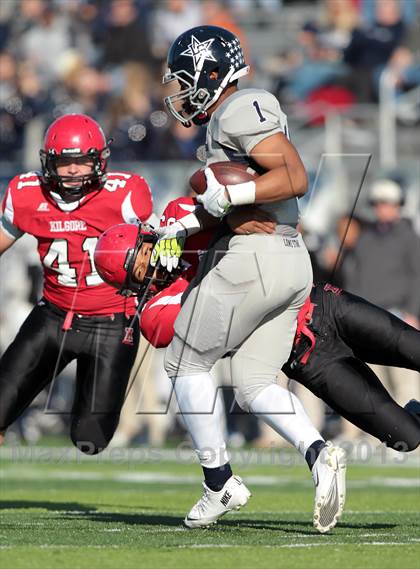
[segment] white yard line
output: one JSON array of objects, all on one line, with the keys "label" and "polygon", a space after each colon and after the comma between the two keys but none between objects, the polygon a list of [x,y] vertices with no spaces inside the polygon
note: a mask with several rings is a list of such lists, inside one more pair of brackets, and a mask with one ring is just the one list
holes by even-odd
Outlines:
[{"label": "white yard line", "polygon": [[[355,544],[351,542],[329,542],[327,543],[305,543],[261,545],[246,545],[219,543],[217,544],[186,544],[170,546],[165,547],[165,550],[178,549],[225,549],[230,548],[239,549],[254,548],[270,549],[293,548],[333,547],[354,546]],[[64,544],[42,544],[30,546],[0,545],[0,550],[25,548],[27,547],[45,549],[124,549],[128,546],[126,544],[116,545],[93,545],[85,544],[81,546]],[[378,547],[389,546],[399,546],[401,547],[409,545],[418,540],[409,540],[406,541],[396,542],[379,541],[373,542],[363,542],[356,544],[359,546],[374,546]]]},{"label": "white yard line", "polygon": [[254,546],[256,545],[251,546],[232,544],[226,544],[222,543],[218,544],[197,544],[187,545],[185,544],[177,546],[177,548],[188,549],[202,549],[225,548],[245,548],[250,547],[254,548],[257,547],[273,549],[286,548],[301,548],[324,547],[330,547],[332,546],[337,547],[349,545],[354,546],[354,545],[369,546],[406,546],[417,540],[408,539],[410,540],[398,542],[384,542],[380,541],[372,542],[363,542],[356,544],[349,542],[339,542],[309,543],[277,544],[266,545]]},{"label": "white yard line", "polygon": [[[120,483],[151,484],[157,483],[190,485],[201,484],[202,476],[196,475],[172,474],[159,471],[116,473],[118,474],[73,470],[45,470],[35,465],[31,468],[20,469],[15,467],[6,467],[0,470],[0,479],[5,480],[9,479],[18,480],[70,480],[93,481],[110,481]],[[350,480],[346,483],[348,488],[364,488],[377,487],[400,488],[420,488],[420,478],[379,477],[375,476],[362,480]],[[312,487],[312,482],[309,478],[304,480],[287,476],[255,475],[245,476],[246,482],[252,486],[260,486],[279,487],[294,484],[306,487]]]}]

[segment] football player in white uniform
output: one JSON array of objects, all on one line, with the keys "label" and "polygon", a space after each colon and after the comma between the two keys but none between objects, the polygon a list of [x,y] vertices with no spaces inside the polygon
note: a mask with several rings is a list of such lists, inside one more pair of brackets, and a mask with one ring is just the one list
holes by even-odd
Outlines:
[{"label": "football player in white uniform", "polygon": [[[175,335],[167,350],[165,367],[173,382],[179,405],[193,440],[205,477],[204,494],[186,517],[186,524],[192,527],[207,525],[225,512],[224,508],[242,492],[243,484],[232,476],[222,432],[214,426],[210,415],[215,399],[215,388],[209,372],[219,358],[230,354],[232,380],[237,400],[242,408],[258,415],[302,452],[311,468],[316,488],[314,524],[322,533],[334,527],[343,510],[345,494],[345,458],[343,450],[323,441],[310,422],[299,400],[277,383],[278,372],[289,357],[296,328],[296,316],[312,287],[312,271],[309,256],[301,236],[297,230],[298,216],[297,198],[305,194],[307,187],[307,176],[300,157],[288,138],[287,119],[275,97],[263,89],[238,90],[237,80],[249,72],[238,38],[226,29],[210,26],[200,26],[184,33],[175,40],[168,54],[168,70],[164,78],[165,83],[177,82],[180,89],[164,99],[171,113],[186,126],[207,123],[207,164],[223,161],[244,161],[261,175],[254,181],[225,187],[215,177],[211,169],[206,168],[207,190],[198,199],[210,215],[222,219],[230,210],[249,204],[258,204],[276,220],[275,234],[231,235],[227,225],[221,222],[219,233],[196,282],[189,290],[175,324]],[[164,231],[155,251],[168,266],[175,263],[183,239],[198,229],[191,220],[181,221]]]}]

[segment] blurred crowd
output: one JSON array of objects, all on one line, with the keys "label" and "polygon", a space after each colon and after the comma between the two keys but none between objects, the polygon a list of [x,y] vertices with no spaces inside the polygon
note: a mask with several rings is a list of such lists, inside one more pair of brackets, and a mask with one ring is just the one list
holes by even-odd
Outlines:
[{"label": "blurred crowd", "polygon": [[411,0],[326,0],[320,8],[320,17],[305,21],[297,37],[298,45],[282,51],[269,63],[271,72],[278,71],[277,90],[282,101],[297,102],[307,107],[309,112],[315,113],[311,118],[316,121],[316,113],[311,107],[324,103],[340,108],[347,108],[353,104],[378,102],[380,76],[386,68],[391,72],[395,80],[397,95],[420,86],[420,63],[415,59],[419,46],[418,27],[416,20],[418,7],[416,2]]},{"label": "blurred crowd", "polygon": [[[194,159],[196,150],[203,138],[203,131],[195,128],[184,129],[169,119],[163,108],[161,79],[168,47],[181,31],[202,23],[224,26],[239,36],[255,72],[265,77],[261,81],[277,94],[284,105],[303,105],[309,113],[321,103],[344,109],[356,103],[377,101],[379,76],[385,67],[392,69],[399,93],[420,85],[420,67],[414,56],[418,39],[416,0],[323,0],[315,3],[314,19],[296,22],[292,41],[287,34],[288,23],[282,21],[283,2],[279,0],[201,0],[20,0],[0,3],[0,153],[2,161],[21,161],[27,129],[33,119],[39,118],[44,126],[57,116],[69,112],[85,112],[100,121],[113,138],[113,160],[171,160]],[[258,49],[250,49],[246,33],[258,24],[260,14],[266,14],[261,33],[273,39],[270,53],[259,54]]]},{"label": "blurred crowd", "polygon": [[[197,160],[197,149],[204,143],[204,130],[197,127],[187,129],[169,118],[163,106],[162,76],[168,46],[184,30],[202,23],[224,26],[239,36],[254,70],[248,82],[273,90],[288,113],[296,109],[307,117],[308,130],[323,122],[325,104],[340,112],[360,103],[377,105],[380,79],[384,69],[392,75],[398,97],[420,90],[420,64],[415,55],[419,48],[418,7],[416,0],[324,0],[305,5],[309,9],[299,11],[291,34],[282,21],[282,9],[295,5],[291,0],[201,0],[17,0],[0,3],[0,169],[4,164],[16,174],[22,169],[28,146],[35,141],[28,133],[35,123],[40,134],[51,120],[67,112],[85,112],[99,121],[112,139],[112,163]],[[367,196],[361,209],[342,208],[326,222],[322,221],[323,192],[311,204],[313,214],[326,229],[318,235],[315,222],[302,227],[312,252],[315,280],[328,280],[391,311],[418,328],[420,315],[419,211],[420,205],[418,170],[410,177],[388,172],[367,184]],[[161,445],[169,438],[183,436],[183,427],[170,396],[170,386],[162,368],[162,354],[143,343],[133,374],[133,385],[114,444],[140,442]],[[40,274],[31,238],[25,237],[2,258],[0,265],[0,353],[10,342],[41,290]],[[72,370],[62,375],[51,394],[44,392],[15,427],[15,433],[31,442],[46,433],[62,433],[67,426]],[[231,391],[224,390],[227,412],[226,428],[233,445],[248,441],[265,446],[278,441],[253,418],[237,412]],[[329,435],[357,439],[361,434],[333,416],[308,391],[295,385],[314,422]],[[418,373],[382,369],[376,371],[400,404],[420,394]],[[262,56],[255,43],[261,35],[273,37],[271,52]],[[413,128],[420,123],[420,104],[418,96],[409,119]],[[214,374],[223,386],[225,370],[221,364]],[[44,414],[46,400],[51,401],[57,413]]]}]

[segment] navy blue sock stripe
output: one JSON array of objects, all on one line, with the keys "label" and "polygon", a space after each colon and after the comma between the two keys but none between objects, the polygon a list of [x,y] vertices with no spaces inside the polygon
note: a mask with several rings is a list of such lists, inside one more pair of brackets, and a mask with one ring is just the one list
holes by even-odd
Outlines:
[{"label": "navy blue sock stripe", "polygon": [[213,468],[202,467],[204,475],[205,481],[207,487],[214,491],[220,491],[223,487],[227,481],[233,474],[229,462],[224,465],[219,467]]},{"label": "navy blue sock stripe", "polygon": [[305,459],[308,465],[311,471],[314,465],[314,464],[323,448],[327,445],[326,444],[323,440],[317,440],[309,446],[305,454]]}]

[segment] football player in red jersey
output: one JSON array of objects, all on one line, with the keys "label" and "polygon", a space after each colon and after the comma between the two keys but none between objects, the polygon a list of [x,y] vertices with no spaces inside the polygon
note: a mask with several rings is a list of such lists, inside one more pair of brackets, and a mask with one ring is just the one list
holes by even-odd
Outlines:
[{"label": "football player in red jersey", "polygon": [[110,155],[109,145],[99,124],[86,115],[70,114],[61,117],[51,124],[46,133],[43,147],[40,152],[42,171],[18,175],[10,182],[3,200],[0,228],[0,254],[7,250],[24,232],[35,236],[38,242],[38,250],[44,273],[43,297],[33,310],[0,360],[0,439],[4,439],[4,432],[40,392],[73,360],[77,360],[76,391],[72,409],[71,436],[73,443],[86,453],[95,454],[107,446],[117,426],[129,376],[136,355],[139,339],[138,327],[130,325],[137,308],[134,297],[122,297],[97,274],[93,258],[95,246],[101,233],[114,224],[144,222],[152,215],[152,196],[148,184],[142,177],[130,172],[107,172],[107,161]]},{"label": "football player in red jersey", "polygon": [[[374,373],[365,362],[401,367],[420,371],[420,332],[386,311],[358,297],[329,284],[314,285],[310,296],[299,313],[297,331],[292,352],[282,371],[289,377],[303,384],[338,413],[391,448],[401,451],[412,451],[420,445],[420,422],[417,402],[413,399],[404,409],[394,401]],[[182,297],[197,273],[200,252],[208,248],[211,232],[203,231],[187,239],[182,261],[188,261],[182,272],[175,273],[170,286],[157,282],[158,291],[145,305],[141,313],[140,326],[143,336],[153,345],[160,348],[168,346],[174,334],[174,324],[181,308]],[[151,246],[144,248],[138,247],[127,270],[135,275],[135,285],[129,285],[123,263],[127,249],[119,247],[120,259],[110,256],[108,251],[107,279],[122,269],[115,284],[126,283],[140,295],[150,283],[151,271],[149,263],[151,256]],[[258,211],[236,213],[236,220],[231,218],[229,222],[236,231],[271,231],[270,222]],[[179,198],[169,203],[161,219],[162,226],[181,220],[194,209],[194,200],[190,198]],[[135,237],[132,230],[126,246],[132,249]],[[130,233],[128,226],[119,226],[121,235]],[[102,272],[105,266],[99,258],[98,271]],[[116,229],[110,228],[109,234]]]}]

